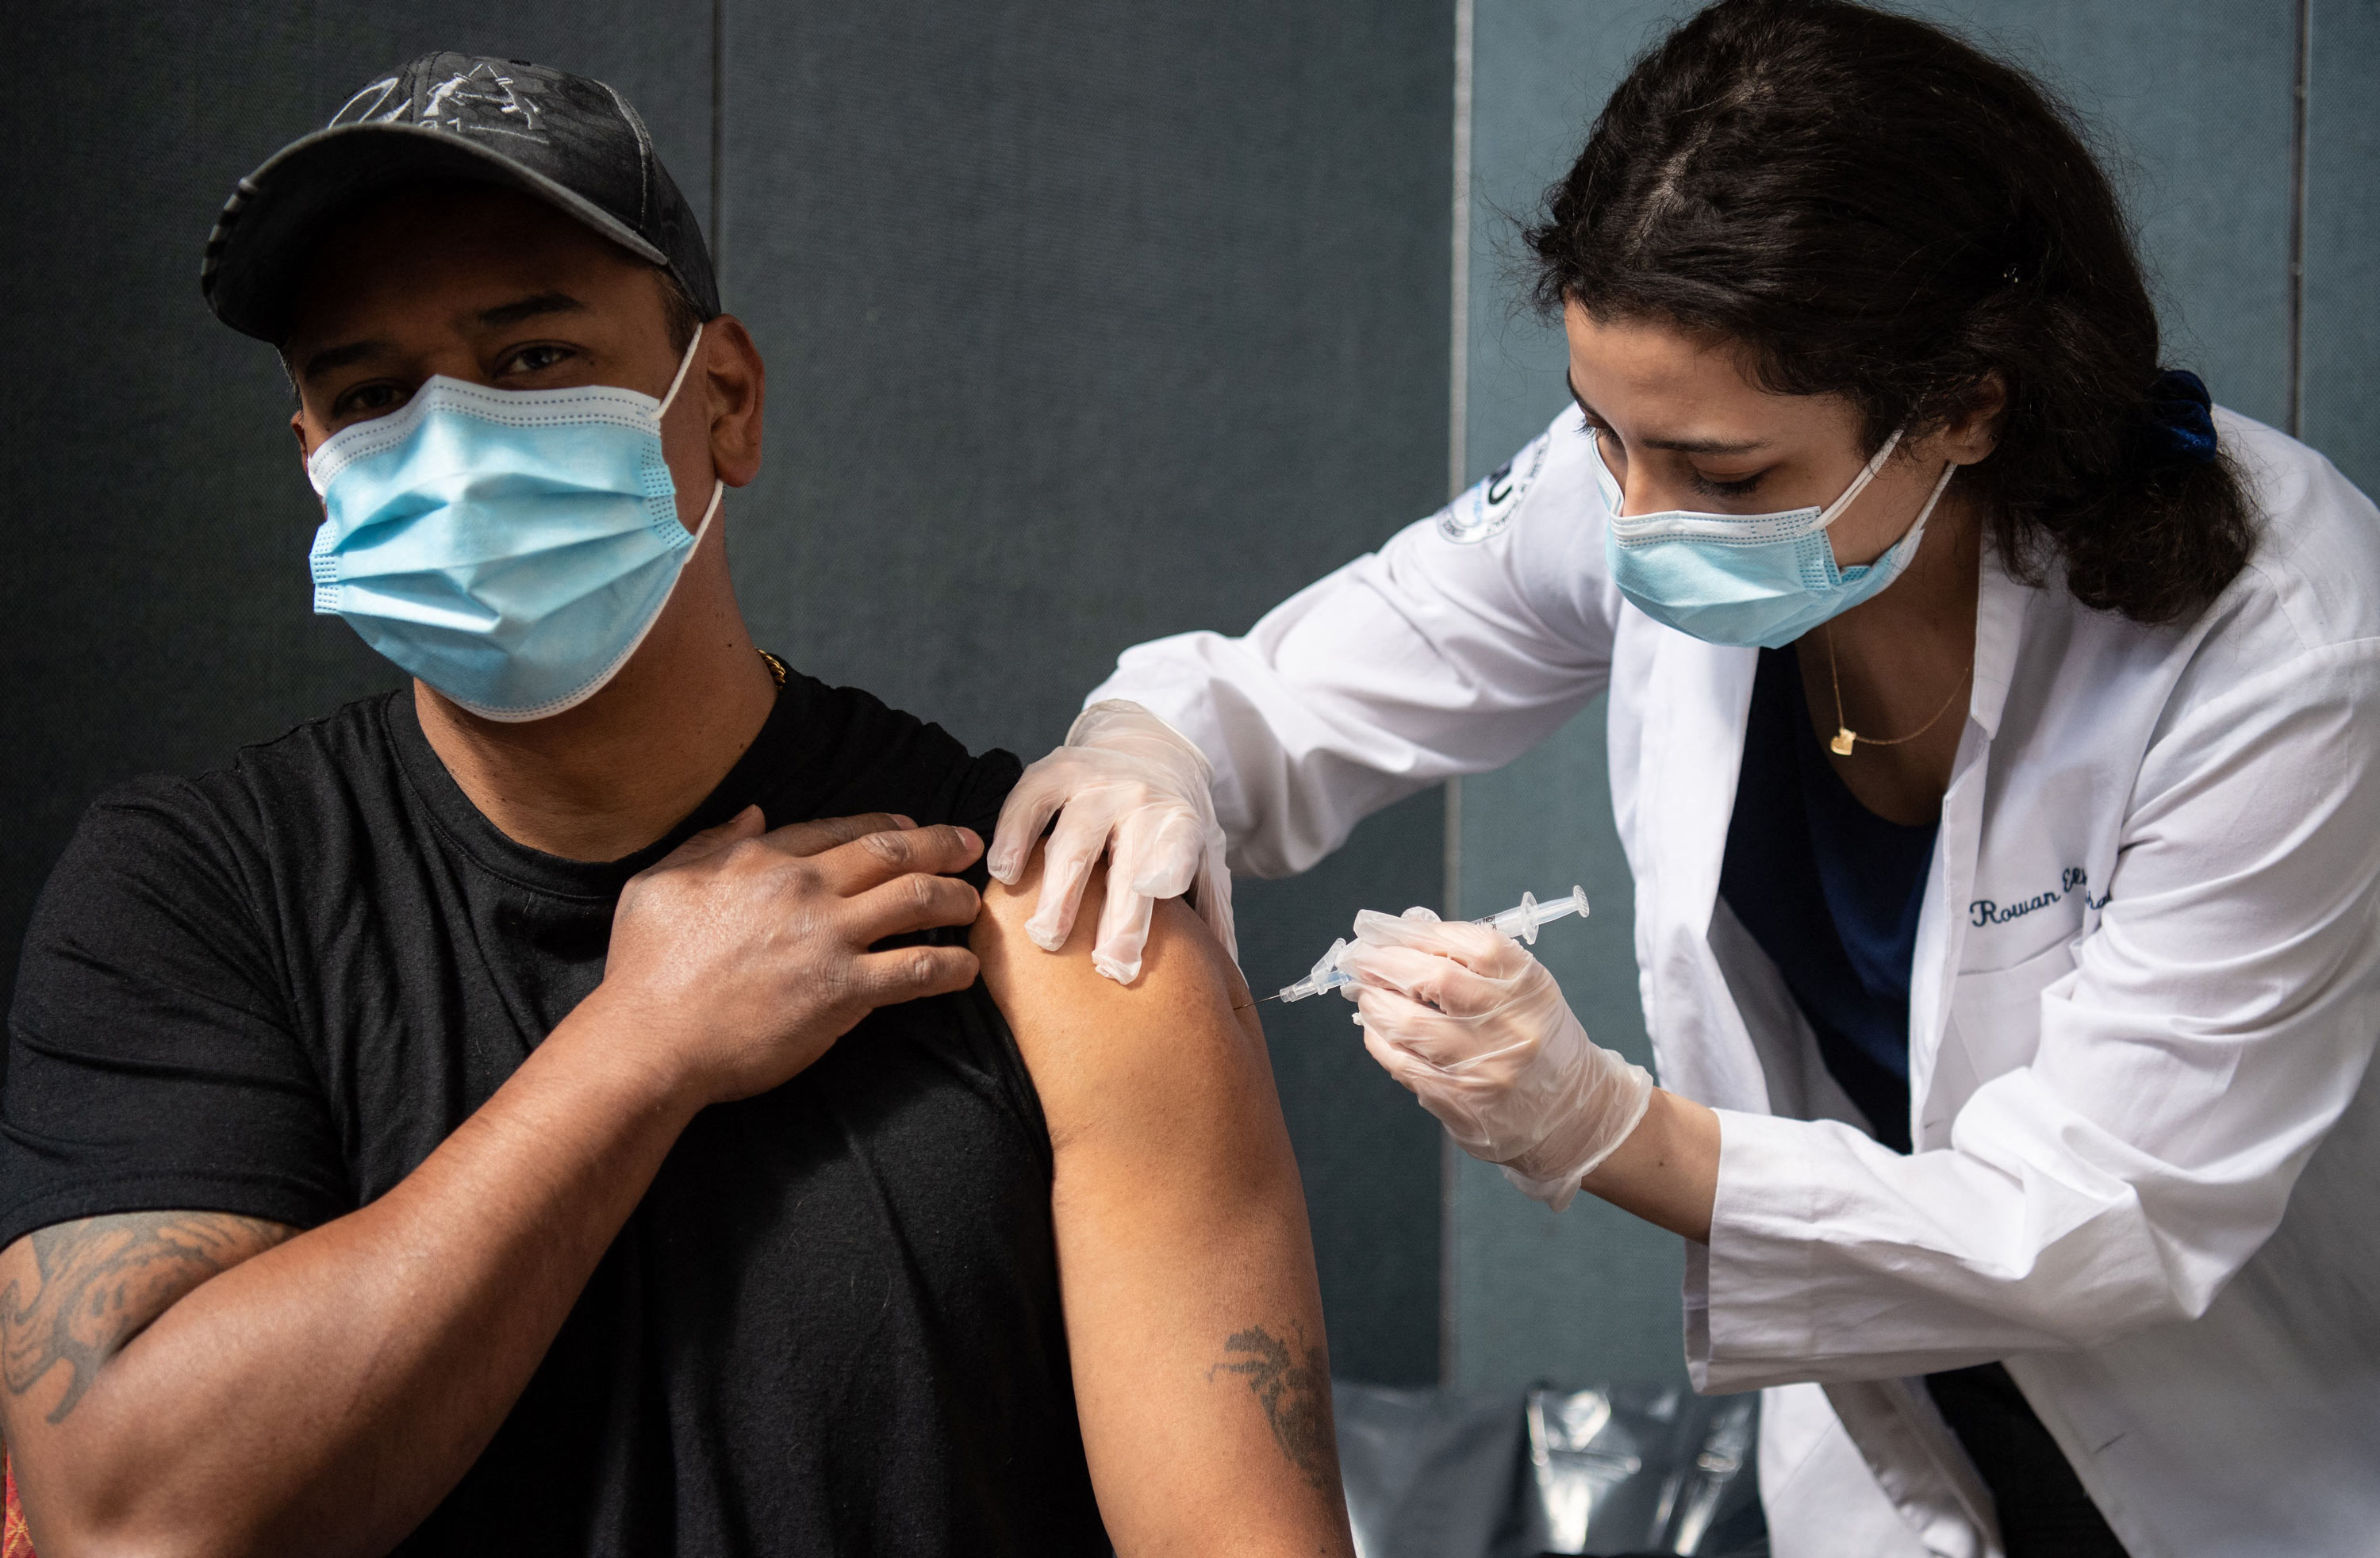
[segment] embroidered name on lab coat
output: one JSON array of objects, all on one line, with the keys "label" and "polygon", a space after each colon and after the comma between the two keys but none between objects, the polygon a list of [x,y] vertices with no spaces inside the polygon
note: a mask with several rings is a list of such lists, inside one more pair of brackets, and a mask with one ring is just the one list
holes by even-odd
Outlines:
[{"label": "embroidered name on lab coat", "polygon": [[1977,899],[1970,903],[1971,924],[1976,928],[2006,924],[2081,894],[2086,908],[2095,910],[2103,907],[2109,899],[2106,894],[2095,898],[2089,895],[2087,872],[2080,867],[2070,867],[2061,872],[2060,886],[2016,903],[2003,904],[1992,899]]}]

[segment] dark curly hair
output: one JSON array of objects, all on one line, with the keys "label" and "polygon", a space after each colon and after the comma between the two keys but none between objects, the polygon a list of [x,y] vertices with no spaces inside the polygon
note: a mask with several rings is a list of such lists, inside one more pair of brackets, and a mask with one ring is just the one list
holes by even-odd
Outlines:
[{"label": "dark curly hair", "polygon": [[1938,428],[1997,371],[2009,393],[1995,454],[1959,479],[1981,497],[1999,555],[2017,577],[2037,581],[2049,555],[2063,557],[2068,586],[2082,603],[2144,622],[2168,622],[2204,606],[2245,566],[2255,540],[2241,483],[2228,458],[2179,460],[2156,438],[2159,327],[2119,201],[2073,115],[2027,74],[1926,23],[1840,0],[1721,0],[1679,25],[1637,62],[1597,118],[1585,149],[1525,236],[1536,262],[1536,300],[1552,311],[1573,300],[1597,318],[1656,318],[1740,343],[1771,392],[1840,395],[1860,407],[1871,452],[1897,427]]}]

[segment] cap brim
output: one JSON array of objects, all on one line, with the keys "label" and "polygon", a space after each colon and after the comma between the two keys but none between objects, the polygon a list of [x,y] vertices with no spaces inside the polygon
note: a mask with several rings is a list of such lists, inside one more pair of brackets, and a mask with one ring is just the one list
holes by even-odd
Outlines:
[{"label": "cap brim", "polygon": [[668,257],[620,220],[552,178],[521,165],[484,142],[415,125],[365,123],[326,128],[292,143],[242,179],[209,239],[201,274],[201,288],[217,317],[235,329],[279,347],[285,339],[296,290],[322,228],[373,196],[404,185],[443,178],[514,187],[553,205],[638,258],[667,269]]}]

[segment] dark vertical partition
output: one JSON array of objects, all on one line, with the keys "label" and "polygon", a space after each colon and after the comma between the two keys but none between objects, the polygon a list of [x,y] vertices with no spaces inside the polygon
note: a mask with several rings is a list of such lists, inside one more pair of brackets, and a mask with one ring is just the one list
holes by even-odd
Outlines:
[{"label": "dark vertical partition", "polygon": [[[1079,700],[1129,642],[1194,627],[1239,630],[1273,602],[1436,505],[1443,486],[1451,12],[1443,6],[827,5],[729,0],[724,27],[722,240],[727,304],[750,323],[771,365],[768,469],[726,511],[747,614],[764,639],[817,676],[863,683],[983,744],[1034,753],[1059,738]],[[1338,1002],[1269,1016],[1278,1069],[1313,1205],[1338,1369],[1366,1378],[1418,1382],[1437,1374],[1437,1129],[1366,1057]],[[1431,795],[1374,821],[1342,859],[1299,882],[1244,889],[1245,961],[1260,987],[1304,968],[1360,906],[1439,900],[1439,810]]]},{"label": "dark vertical partition", "polygon": [[[725,511],[747,606],[761,638],[818,675],[867,685],[984,746],[1046,747],[1122,646],[1161,631],[1243,627],[1266,605],[1436,505],[1443,485],[1451,8],[1196,3],[1146,6],[723,0],[31,0],[0,8],[0,37],[16,68],[5,102],[8,330],[0,333],[0,990],[35,892],[80,809],[100,787],[142,771],[192,771],[395,679],[342,624],[311,616],[303,555],[316,516],[285,427],[288,393],[268,350],[213,323],[195,285],[202,239],[234,180],[384,67],[432,47],[533,58],[608,79],[638,104],[673,174],[722,236],[728,305],[750,322],[772,369],[767,473]],[[1342,1011],[1314,1004],[1274,1020],[1279,1075],[1308,1179],[1340,1369],[1370,1379],[1423,1380],[1436,1373],[1438,1173],[1435,1126],[1363,1056]],[[1357,905],[1439,901],[1439,809],[1433,794],[1375,821],[1344,859],[1299,882],[1247,888],[1244,951],[1258,984],[1281,982],[1338,932]]]}]

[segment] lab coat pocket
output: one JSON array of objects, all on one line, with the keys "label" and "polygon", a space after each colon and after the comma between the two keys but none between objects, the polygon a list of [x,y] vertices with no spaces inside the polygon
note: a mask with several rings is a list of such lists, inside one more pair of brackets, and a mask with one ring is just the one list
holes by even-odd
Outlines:
[{"label": "lab coat pocket", "polygon": [[2008,968],[1960,975],[1953,983],[1949,1025],[1919,1117],[1917,1150],[1948,1146],[1951,1120],[1985,1081],[2029,1064],[2039,1047],[2043,993],[2075,969],[2075,943],[2064,941]]}]

